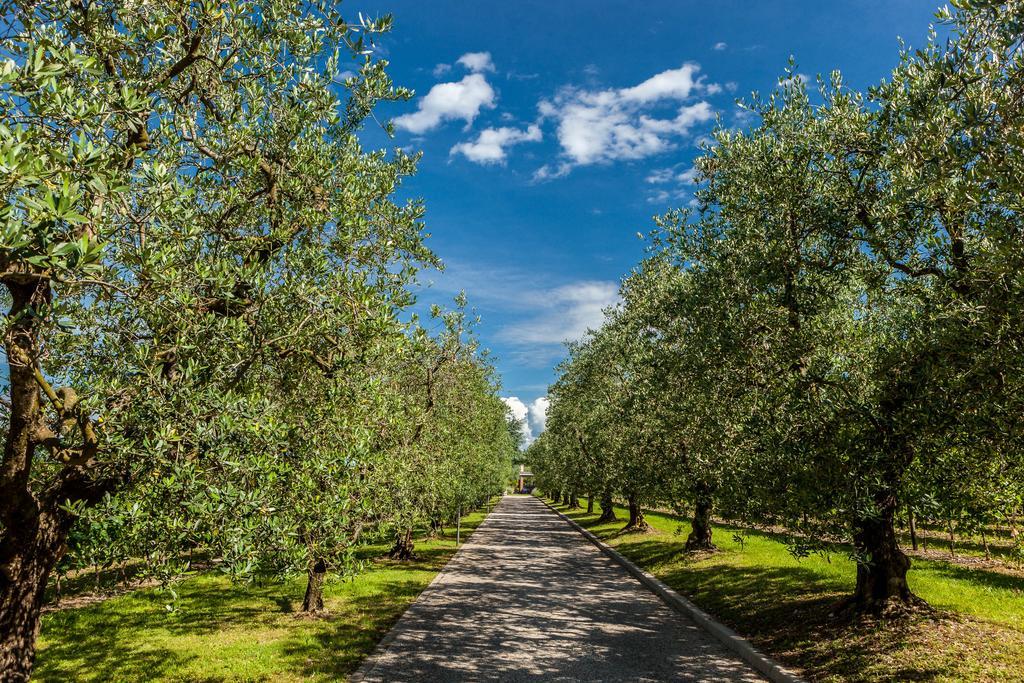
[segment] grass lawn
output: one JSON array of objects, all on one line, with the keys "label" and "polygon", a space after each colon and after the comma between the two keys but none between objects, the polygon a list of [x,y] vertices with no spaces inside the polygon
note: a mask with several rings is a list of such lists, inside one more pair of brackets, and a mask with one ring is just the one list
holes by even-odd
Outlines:
[{"label": "grass lawn", "polygon": [[[628,513],[617,507],[621,522],[595,526],[597,515],[556,506],[613,547],[685,595],[782,662],[803,670],[813,680],[887,681],[892,680],[949,681],[993,681],[1024,680],[1024,579],[1003,573],[961,567],[944,562],[915,559],[909,577],[911,589],[938,610],[932,615],[916,616],[896,625],[867,620],[844,624],[829,617],[832,606],[854,589],[855,564],[843,556],[794,558],[783,544],[769,534],[716,525],[713,538],[721,552],[694,558],[685,557],[683,549],[690,522],[669,514],[647,513],[653,532],[645,534],[619,534]],[[742,534],[742,543],[733,537]]]},{"label": "grass lawn", "polygon": [[[167,594],[152,590],[141,590],[85,607],[52,612],[44,616],[34,679],[41,681],[337,681],[353,671],[455,552],[455,529],[447,529],[447,537],[417,542],[418,561],[402,564],[379,558],[388,548],[370,545],[365,552],[372,559],[366,569],[352,580],[331,582],[325,588],[326,618],[306,618],[298,614],[306,584],[303,579],[260,585],[236,585],[220,574],[206,572],[173,585],[179,596],[173,612],[166,611]],[[483,521],[484,513],[476,512],[463,519],[463,538]]]}]

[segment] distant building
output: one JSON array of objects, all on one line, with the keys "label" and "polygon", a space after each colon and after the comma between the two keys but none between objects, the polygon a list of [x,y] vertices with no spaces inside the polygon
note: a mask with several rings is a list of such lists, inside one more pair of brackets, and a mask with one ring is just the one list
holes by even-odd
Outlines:
[{"label": "distant building", "polygon": [[518,493],[531,493],[533,489],[533,474],[527,470],[525,465],[521,464],[519,470],[515,492]]}]

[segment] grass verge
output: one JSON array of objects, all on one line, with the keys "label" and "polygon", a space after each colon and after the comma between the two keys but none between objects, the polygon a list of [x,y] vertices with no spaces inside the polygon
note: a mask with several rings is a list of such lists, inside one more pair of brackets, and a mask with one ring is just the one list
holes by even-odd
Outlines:
[{"label": "grass verge", "polygon": [[830,618],[831,607],[854,589],[855,565],[844,556],[794,558],[778,539],[768,534],[716,524],[714,540],[721,552],[688,558],[683,551],[690,521],[669,514],[647,513],[652,532],[645,534],[620,534],[627,511],[616,507],[621,522],[596,525],[597,515],[555,506],[617,550],[688,597],[782,663],[802,670],[813,681],[880,681],[903,680],[930,681],[1024,681],[1024,580],[1018,577],[936,561],[915,560],[909,578],[911,589],[937,609],[933,615],[919,615],[896,624],[869,620],[845,623]]},{"label": "grass verge", "polygon": [[[417,561],[402,564],[382,558],[386,546],[368,546],[363,550],[371,559],[363,572],[350,580],[336,580],[325,586],[325,605],[329,614],[322,618],[305,618],[299,613],[305,584],[303,579],[263,584],[238,585],[213,572],[190,577],[173,586],[178,595],[174,611],[167,611],[168,594],[155,589],[140,590],[85,607],[55,611],[44,616],[34,679],[41,681],[338,681],[353,671],[455,552],[455,530],[450,528],[444,537],[417,541]],[[485,515],[480,511],[463,518],[463,539],[479,525]]]}]

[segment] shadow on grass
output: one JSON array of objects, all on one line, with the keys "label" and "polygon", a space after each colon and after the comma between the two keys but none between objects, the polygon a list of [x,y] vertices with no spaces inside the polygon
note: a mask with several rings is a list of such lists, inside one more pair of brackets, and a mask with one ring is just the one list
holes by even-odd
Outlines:
[{"label": "shadow on grass", "polygon": [[[567,513],[562,505],[555,507],[604,540],[613,542],[615,549],[637,564],[657,574],[659,578],[782,661],[803,669],[810,678],[837,677],[843,680],[878,680],[878,675],[868,673],[882,661],[894,662],[880,675],[883,680],[931,681],[950,675],[947,667],[936,662],[901,662],[902,656],[920,631],[924,617],[913,617],[901,622],[839,621],[831,614],[849,588],[809,566],[740,565],[729,560],[744,551],[728,548],[710,557],[685,554],[685,535],[689,528],[688,517],[666,513],[649,514],[648,518],[662,523],[658,533],[650,536],[622,534],[623,522],[596,525],[598,514]],[[1011,577],[997,574],[982,577],[977,571],[938,563],[935,569],[950,572],[950,576],[1003,587]],[[737,531],[772,542],[781,542],[777,534],[716,524],[715,532],[724,536]],[[680,525],[682,533],[665,530],[665,521]]]},{"label": "shadow on grass", "polygon": [[[283,647],[291,670],[305,677],[324,676],[331,680],[341,679],[352,673],[399,619],[407,607],[413,603],[431,579],[457,551],[454,546],[430,547],[431,543],[455,540],[455,529],[448,530],[429,539],[422,539],[415,551],[416,559],[412,561],[394,561],[381,556],[381,547],[375,548],[378,556],[373,558],[374,569],[389,569],[408,574],[423,572],[424,576],[411,576],[406,580],[377,581],[374,594],[350,598],[351,614],[345,619],[333,619],[311,638],[293,638]],[[462,526],[463,540],[484,521],[480,519]]]},{"label": "shadow on grass", "polygon": [[[170,613],[163,607],[166,596],[147,591],[85,608],[53,613],[46,618],[46,633],[61,634],[48,642],[39,657],[36,679],[44,681],[78,680],[85,674],[92,680],[153,680],[173,675],[205,655],[201,652],[184,652],[159,645],[159,630],[171,637],[212,637],[219,632],[263,626],[282,627],[281,619],[293,619],[302,582],[293,581],[259,587],[238,585],[202,577],[193,585],[181,586],[177,611]],[[425,550],[421,561],[403,564],[375,563],[374,570],[399,569],[408,580],[374,583],[370,595],[340,596],[345,587],[327,585],[328,606],[339,595],[339,613],[330,614],[308,628],[299,628],[285,636],[282,650],[287,668],[304,676],[319,674],[334,679],[351,672],[424,587],[443,559],[444,550]]]},{"label": "shadow on grass", "polygon": [[79,680],[84,672],[94,680],[150,680],[161,677],[181,668],[198,657],[198,653],[186,655],[148,642],[143,649],[135,635],[140,631],[152,628],[158,619],[169,620],[172,616],[155,611],[162,608],[156,605],[126,611],[112,600],[95,606],[53,613],[44,619],[44,632],[61,635],[47,640],[44,649],[38,654],[34,679],[41,681],[58,681]]},{"label": "shadow on grass", "polygon": [[292,638],[283,646],[290,670],[304,677],[326,676],[330,680],[339,680],[352,673],[398,620],[404,611],[416,598],[424,587],[423,581],[384,581],[378,584],[379,592],[350,600],[352,611],[343,619],[331,618],[310,638]]},{"label": "shadow on grass", "polygon": [[[187,681],[225,681],[224,676],[191,673],[204,668],[203,659],[233,669],[231,647],[215,656],[203,646],[209,642],[211,650],[223,644],[215,642],[218,633],[235,631],[234,636],[265,627],[279,633],[266,644],[282,653],[269,675],[291,673],[304,677],[319,676],[333,681],[353,671],[455,551],[453,530],[434,539],[419,539],[416,561],[397,562],[381,558],[388,546],[379,544],[358,548],[356,557],[366,562],[363,574],[366,583],[356,587],[341,578],[327,582],[324,595],[331,613],[321,619],[300,619],[296,613],[306,584],[303,579],[232,584],[224,575],[208,574],[193,577],[174,586],[179,595],[173,612],[166,609],[171,594],[149,588],[80,608],[54,611],[43,618],[43,644],[37,660],[35,679],[42,681],[144,681],[172,678],[191,668]],[[469,519],[461,531],[465,539],[483,519]]]},{"label": "shadow on grass", "polygon": [[931,560],[913,559],[912,572],[914,567],[936,573],[943,579],[963,581],[993,589],[1013,591],[1024,596],[1024,578],[995,571],[952,564],[939,560]]}]

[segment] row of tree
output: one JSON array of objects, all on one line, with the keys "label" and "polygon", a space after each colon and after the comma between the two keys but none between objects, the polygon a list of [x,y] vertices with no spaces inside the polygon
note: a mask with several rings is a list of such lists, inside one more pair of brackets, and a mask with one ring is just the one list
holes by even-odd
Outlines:
[{"label": "row of tree", "polygon": [[474,341],[460,301],[451,312],[434,310],[427,324],[410,313],[417,269],[439,265],[424,243],[421,204],[394,199],[401,182],[416,170],[414,156],[362,149],[359,135],[378,102],[407,99],[369,49],[372,35],[389,29],[390,19],[343,18],[333,2],[274,0],[127,2],[121,0],[1,1],[0,26],[0,185],[0,273],[6,377],[0,419],[5,434],[0,487],[0,680],[29,678],[45,588],[70,543],[69,563],[143,561],[165,576],[182,570],[196,548],[235,574],[306,572],[306,609],[319,609],[324,574],[351,566],[351,550],[366,531],[394,533],[396,557],[409,557],[414,526],[443,522],[504,487],[514,446],[492,368]]},{"label": "row of tree", "polygon": [[857,561],[857,585],[849,609],[882,612],[916,602],[905,579],[911,562],[900,549],[895,528],[899,516],[918,514],[985,525],[1019,514],[1024,496],[1024,177],[1024,2],[961,1],[938,15],[944,37],[933,32],[925,49],[904,52],[891,77],[862,95],[833,73],[812,95],[792,68],[773,95],[748,102],[760,123],[744,132],[721,130],[695,167],[701,183],[693,207],[660,217],[649,255],[622,283],[620,304],[608,313],[604,326],[573,347],[552,390],[546,431],[528,453],[542,489],[598,496],[608,512],[614,496],[629,500],[631,527],[643,527],[641,506],[659,503],[693,511],[689,550],[712,548],[711,514],[787,528],[796,553],[846,549]]}]

